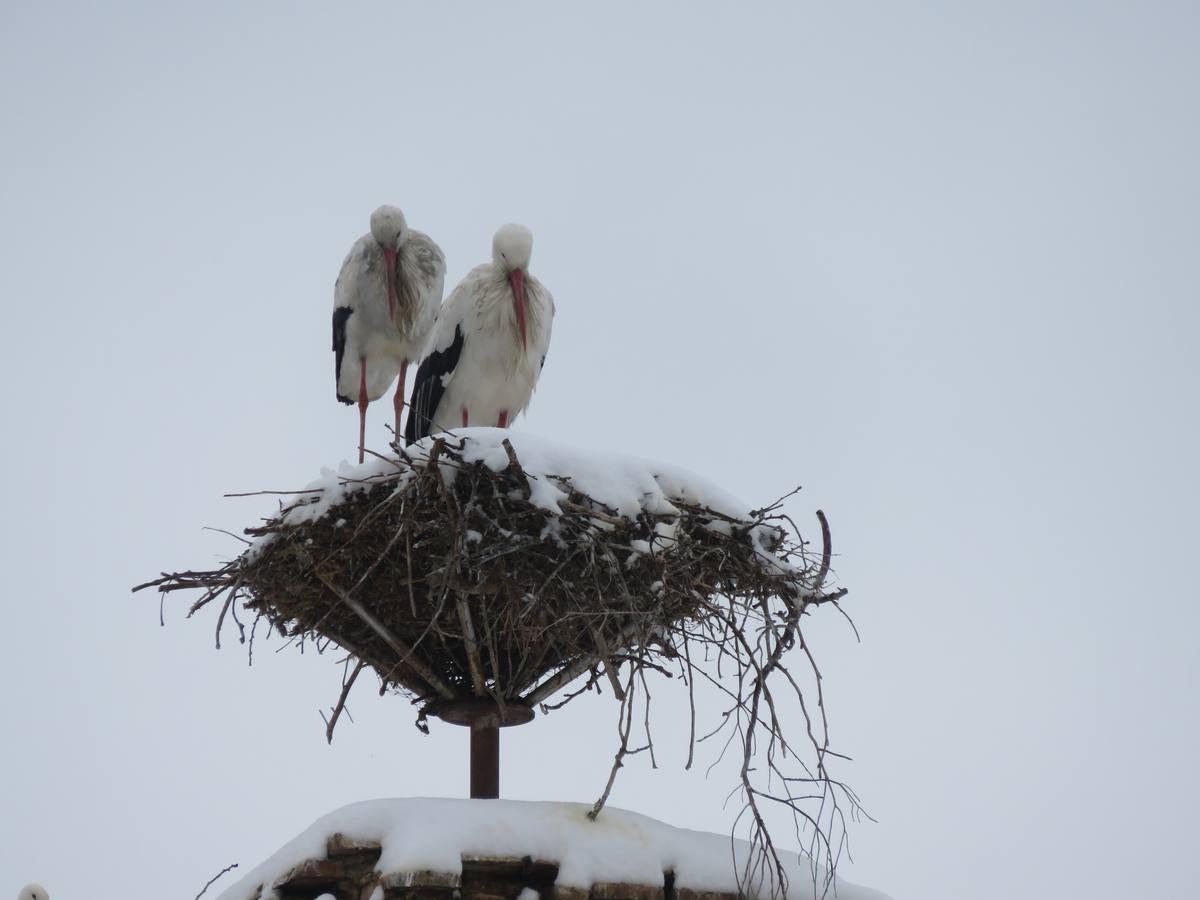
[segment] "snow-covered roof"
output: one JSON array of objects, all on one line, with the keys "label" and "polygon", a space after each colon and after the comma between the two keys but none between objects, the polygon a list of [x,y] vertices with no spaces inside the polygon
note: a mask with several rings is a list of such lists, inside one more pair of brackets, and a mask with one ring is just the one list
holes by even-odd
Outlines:
[{"label": "snow-covered roof", "polygon": [[[381,851],[376,870],[383,876],[424,871],[459,873],[464,857],[529,857],[558,863],[557,886],[587,889],[597,883],[663,884],[664,872],[673,872],[675,888],[732,893],[738,891],[734,857],[744,863],[750,845],[724,835],[677,828],[633,812],[606,807],[595,822],[587,818],[588,805],[578,803],[410,798],[357,802],[324,816],[222,894],[220,900],[251,900],[263,884],[263,896],[293,868],[309,860],[325,858],[327,841],[336,833],[353,842],[380,844]],[[814,897],[813,874],[807,861],[788,852],[790,899]],[[887,900],[884,894],[837,879],[835,896],[841,900]]]}]

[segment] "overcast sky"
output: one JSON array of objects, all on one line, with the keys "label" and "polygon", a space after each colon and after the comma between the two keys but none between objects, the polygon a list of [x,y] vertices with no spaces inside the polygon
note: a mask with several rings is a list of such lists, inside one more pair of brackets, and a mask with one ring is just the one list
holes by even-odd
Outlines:
[{"label": "overcast sky", "polygon": [[[360,690],[331,748],[317,710],[336,699],[339,674],[331,657],[212,648],[213,614],[184,620],[187,597],[171,598],[160,629],[156,597],[127,590],[162,569],[209,565],[237,551],[236,541],[201,526],[238,530],[272,509],[270,498],[221,500],[224,491],[296,488],[355,451],[356,411],[335,403],[328,314],[339,263],[378,203],[396,203],[447,252],[449,285],[487,257],[496,225],[520,220],[536,234],[532,268],[558,300],[553,347],[531,411],[516,427],[583,445],[660,457],[710,476],[755,504],[803,484],[788,508],[804,522],[826,509],[862,642],[833,614],[812,621],[841,771],[878,821],[854,826],[845,876],[903,899],[1182,896],[1195,892],[1200,716],[1196,696],[1197,325],[1200,278],[1200,8],[1194,3],[697,3],[75,4],[8,0],[0,9],[0,292],[8,314],[2,380],[5,401],[4,646],[1,655],[0,898],[37,879],[58,899],[190,897],[226,863],[255,864],[320,814],[368,797],[466,793],[466,734],[445,726],[422,738],[404,701]],[[592,801],[608,775],[616,707],[606,695],[506,734],[503,793],[510,797]],[[686,742],[662,737],[659,771],[638,757],[622,772],[611,802],[679,825],[724,832],[734,813],[722,805],[737,769],[682,772]],[[388,404],[371,409],[370,439],[383,446]],[[655,693],[666,715],[682,694]]]}]

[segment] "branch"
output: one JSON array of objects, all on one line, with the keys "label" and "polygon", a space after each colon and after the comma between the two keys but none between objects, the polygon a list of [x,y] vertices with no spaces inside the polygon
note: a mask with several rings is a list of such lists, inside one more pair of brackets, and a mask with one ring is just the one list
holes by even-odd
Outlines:
[{"label": "branch", "polygon": [[193,900],[199,900],[213,883],[215,882],[225,874],[238,867],[238,863],[233,863],[223,869],[210,879],[196,896]]},{"label": "branch", "polygon": [[333,733],[340,715],[345,708],[348,695],[359,674],[366,664],[364,660],[360,659],[353,671],[345,681],[337,703],[333,709],[331,717],[326,721],[327,727],[326,731],[327,743],[332,743]]},{"label": "branch", "polygon": [[455,699],[455,693],[446,683],[414,655],[413,651],[386,628],[359,602],[336,586],[320,572],[314,573],[319,580],[357,615],[401,657],[401,661],[427,682],[432,689],[446,699]]},{"label": "branch", "polygon": [[[594,821],[605,804],[611,792],[618,771],[623,765],[624,757],[631,752],[640,752],[644,747],[636,751],[628,751],[628,741],[631,729],[633,705],[631,699],[623,702],[619,712],[618,721],[618,731],[620,742],[604,791],[587,814],[588,819]],[[629,677],[628,692],[633,691],[633,680],[635,669],[631,667]]]},{"label": "branch", "polygon": [[[592,655],[577,660],[527,693],[522,699],[527,705],[534,706],[594,666],[600,663],[601,659],[597,656]],[[641,623],[633,623],[628,625],[621,631],[619,639],[621,645],[625,645],[641,628]]]},{"label": "branch", "polygon": [[830,530],[826,516],[822,510],[817,510],[816,514],[821,526],[823,547],[820,568],[813,585],[812,591],[814,595],[818,595],[827,576],[831,560],[831,539]]},{"label": "branch", "polygon": [[528,476],[523,469],[519,462],[514,449],[509,439],[505,437],[502,441],[502,445],[509,460],[509,465],[506,470],[521,484],[524,498],[527,500],[531,497],[531,488]]},{"label": "branch", "polygon": [[625,701],[626,694],[620,683],[617,667],[613,662],[611,653],[599,627],[592,626],[590,631],[600,656],[600,661],[615,696],[620,701]]},{"label": "branch", "polygon": [[457,611],[463,631],[463,638],[467,653],[468,664],[474,692],[476,696],[483,697],[487,695],[486,685],[475,631],[466,598],[463,594],[459,593],[456,600]]}]

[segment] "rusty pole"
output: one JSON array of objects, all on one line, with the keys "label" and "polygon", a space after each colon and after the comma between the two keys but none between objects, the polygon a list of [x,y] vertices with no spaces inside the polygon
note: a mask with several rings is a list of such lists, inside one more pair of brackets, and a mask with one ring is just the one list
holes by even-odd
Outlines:
[{"label": "rusty pole", "polygon": [[470,798],[475,799],[497,799],[499,795],[499,774],[500,742],[499,729],[495,716],[481,718],[471,725],[470,732]]},{"label": "rusty pole", "polygon": [[428,713],[450,723],[470,728],[470,798],[475,799],[497,799],[499,795],[500,728],[524,724],[533,720],[535,711],[521,700],[506,701],[502,706],[489,699],[473,698],[459,698],[448,702],[440,703],[430,708]]}]

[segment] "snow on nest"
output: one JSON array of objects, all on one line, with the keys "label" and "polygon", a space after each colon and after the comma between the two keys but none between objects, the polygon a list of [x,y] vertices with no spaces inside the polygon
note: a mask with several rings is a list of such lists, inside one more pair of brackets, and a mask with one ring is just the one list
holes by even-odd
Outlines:
[{"label": "snow on nest", "polygon": [[[569,497],[557,479],[569,479],[576,490],[613,509],[624,518],[636,518],[641,512],[665,516],[679,511],[674,503],[701,506],[730,517],[749,520],[750,506],[707,479],[679,467],[634,456],[576,448],[528,433],[489,427],[475,427],[455,430],[447,439],[464,442],[462,457],[468,463],[480,462],[498,473],[510,464],[502,442],[508,438],[524,471],[529,477],[532,503],[554,514],[561,513],[560,503]],[[344,461],[336,471],[328,468],[300,494],[299,503],[283,516],[284,524],[297,525],[320,519],[354,492],[368,489],[382,481],[394,481],[401,491],[416,474],[410,469],[397,474],[397,460],[377,457],[357,466]],[[426,438],[405,450],[418,466],[426,462],[435,437]],[[770,543],[767,526],[762,526],[753,533],[759,547]],[[259,537],[250,553],[274,537],[270,534]],[[450,482],[456,469],[443,464],[443,476]],[[712,523],[714,530],[728,529],[728,524],[719,520]]]},{"label": "snow on nest", "polygon": [[[265,883],[264,894],[292,868],[308,860],[325,858],[327,840],[338,832],[355,841],[380,843],[382,852],[376,869],[381,875],[428,870],[449,873],[460,873],[462,856],[532,857],[558,863],[557,885],[587,889],[600,881],[653,885],[662,884],[665,871],[674,871],[676,887],[734,893],[737,889],[733,851],[741,863],[750,851],[747,842],[736,841],[732,847],[729,836],[676,828],[637,813],[606,807],[595,822],[587,819],[588,804],[550,802],[407,798],[356,802],[323,817],[222,894],[219,900],[248,900]],[[814,896],[812,874],[807,862],[788,852],[791,900]],[[835,896],[841,900],[887,900],[884,894],[837,879]]]}]

